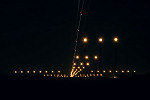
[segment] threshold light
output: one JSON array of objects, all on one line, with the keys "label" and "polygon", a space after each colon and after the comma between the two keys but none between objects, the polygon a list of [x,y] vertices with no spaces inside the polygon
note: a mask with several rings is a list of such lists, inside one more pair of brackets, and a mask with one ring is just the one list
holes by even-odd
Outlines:
[{"label": "threshold light", "polygon": [[86,41],[88,41],[86,37],[84,39],[83,37],[83,42],[86,43],[88,42]]}]

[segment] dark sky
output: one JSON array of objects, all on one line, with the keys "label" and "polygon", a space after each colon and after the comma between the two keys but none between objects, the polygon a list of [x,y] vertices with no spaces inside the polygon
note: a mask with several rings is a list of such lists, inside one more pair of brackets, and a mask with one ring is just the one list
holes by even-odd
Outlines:
[{"label": "dark sky", "polygon": [[[4,0],[0,2],[0,8],[1,12],[0,17],[0,56],[2,58],[0,68],[0,73],[8,74],[11,69],[16,68],[25,68],[29,67],[36,68],[41,65],[43,68],[52,67],[58,68],[59,67],[63,67],[66,69],[70,69],[71,67],[76,34],[77,24],[77,14],[78,0],[51,0],[47,1],[39,0],[32,1],[22,0],[16,0],[10,1]],[[149,40],[150,36],[149,32],[149,20],[150,16],[149,9],[149,5],[148,1],[144,0],[139,1],[135,0],[86,0],[85,4],[85,8],[83,12],[83,18],[81,24],[81,29],[80,36],[84,35],[88,37],[91,41],[95,41],[99,36],[103,36],[104,40],[102,52],[103,52],[104,60],[103,65],[110,66],[114,64],[114,45],[112,40],[114,36],[119,36],[118,53],[118,65],[123,66],[134,67],[138,73],[145,73],[150,72],[150,53]],[[88,45],[92,44],[90,41]]]}]

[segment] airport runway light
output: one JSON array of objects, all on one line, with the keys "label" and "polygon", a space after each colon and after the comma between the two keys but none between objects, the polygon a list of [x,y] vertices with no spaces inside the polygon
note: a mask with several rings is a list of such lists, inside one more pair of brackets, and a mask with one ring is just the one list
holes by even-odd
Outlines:
[{"label": "airport runway light", "polygon": [[91,73],[93,73],[93,70],[91,70]]},{"label": "airport runway light", "polygon": [[104,41],[103,40],[102,38],[99,38],[99,41],[100,43]]},{"label": "airport runway light", "polygon": [[83,65],[83,63],[80,63],[80,65]]},{"label": "airport runway light", "polygon": [[76,56],[76,59],[79,59],[79,56]]},{"label": "airport runway light", "polygon": [[23,71],[20,72],[23,73]]},{"label": "airport runway light", "polygon": [[60,71],[57,72],[60,73]]},{"label": "airport runway light", "polygon": [[75,67],[72,68],[75,69]]},{"label": "airport runway light", "polygon": [[103,70],[103,74],[104,73],[107,71]]},{"label": "airport runway light", "polygon": [[129,73],[129,70],[126,71]]},{"label": "airport runway light", "polygon": [[26,72],[29,73],[29,71]]},{"label": "airport runway light", "polygon": [[82,71],[82,69],[79,70]]},{"label": "airport runway light", "polygon": [[75,65],[76,65],[76,63],[72,64]]},{"label": "airport runway light", "polygon": [[80,67],[77,68],[80,69]]},{"label": "airport runway light", "polygon": [[97,70],[97,73],[99,73],[99,70]]},{"label": "airport runway light", "polygon": [[44,76],[45,78],[45,73]]},{"label": "airport runway light", "polygon": [[54,73],[54,71],[50,71],[53,73]]},{"label": "airport runway light", "polygon": [[85,68],[84,66],[83,69]]},{"label": "airport runway light", "polygon": [[48,71],[45,71],[45,73],[48,73]]},{"label": "airport runway light", "polygon": [[35,73],[35,71],[32,72]]},{"label": "airport runway light", "polygon": [[46,75],[49,76],[49,74]]},{"label": "airport runway light", "polygon": [[98,57],[96,56],[94,56],[94,59],[98,59]]},{"label": "airport runway light", "polygon": [[118,72],[116,69],[116,74]]},{"label": "airport runway light", "polygon": [[122,70],[122,73],[124,73],[124,70]]},{"label": "airport runway light", "polygon": [[102,74],[99,75],[102,76]]},{"label": "airport runway light", "polygon": [[42,71],[39,71],[39,73],[42,73]]},{"label": "airport runway light", "polygon": [[89,63],[87,63],[87,66],[89,66]]},{"label": "airport runway light", "polygon": [[113,71],[109,70],[110,73]]},{"label": "airport runway light", "polygon": [[118,38],[116,36],[114,39],[114,42],[118,42]]},{"label": "airport runway light", "polygon": [[134,74],[136,72],[134,69]]},{"label": "airport runway light", "polygon": [[85,59],[88,59],[88,56],[85,56]]},{"label": "airport runway light", "polygon": [[15,74],[17,74],[17,71],[15,71]]},{"label": "airport runway light", "polygon": [[87,43],[88,39],[85,37],[84,39],[83,37],[83,42],[86,43]]}]

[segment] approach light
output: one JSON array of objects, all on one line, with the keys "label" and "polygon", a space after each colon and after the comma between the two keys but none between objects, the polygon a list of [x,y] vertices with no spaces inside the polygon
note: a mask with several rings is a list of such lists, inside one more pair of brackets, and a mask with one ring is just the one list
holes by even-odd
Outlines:
[{"label": "approach light", "polygon": [[23,73],[23,71],[20,72]]},{"label": "approach light", "polygon": [[48,73],[48,71],[45,71],[45,73]]},{"label": "approach light", "polygon": [[114,39],[114,42],[118,42],[118,38],[116,36]]},{"label": "approach light", "polygon": [[85,56],[85,59],[88,59],[88,56]]},{"label": "approach light", "polygon": [[80,65],[83,65],[83,63],[80,63]]},{"label": "approach light", "polygon": [[94,56],[94,59],[98,59],[98,57],[96,56]]},{"label": "approach light", "polygon": [[29,71],[26,72],[29,73]]},{"label": "approach light", "polygon": [[89,66],[89,63],[87,63],[87,66]]},{"label": "approach light", "polygon": [[32,72],[35,73],[35,71]]},{"label": "approach light", "polygon": [[103,39],[101,38],[99,38],[99,42],[103,42]]},{"label": "approach light", "polygon": [[15,74],[17,74],[17,71],[15,71]]},{"label": "approach light", "polygon": [[76,56],[76,59],[79,59],[79,56]]},{"label": "approach light", "polygon": [[72,64],[75,65],[76,65],[76,63]]},{"label": "approach light", "polygon": [[87,38],[83,38],[83,42],[86,43],[87,43]]}]

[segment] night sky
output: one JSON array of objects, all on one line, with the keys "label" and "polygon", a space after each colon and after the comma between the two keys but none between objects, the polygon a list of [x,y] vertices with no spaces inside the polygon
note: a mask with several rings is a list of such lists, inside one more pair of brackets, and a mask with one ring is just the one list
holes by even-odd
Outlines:
[{"label": "night sky", "polygon": [[[26,68],[31,67],[36,69],[38,66],[42,66],[44,68],[52,67],[57,68],[63,67],[68,70],[71,68],[75,43],[78,16],[77,15],[78,0],[51,0],[47,1],[39,0],[32,1],[22,0],[15,0],[11,1],[3,0],[0,3],[0,54],[1,59],[0,70],[0,74],[9,74],[9,71],[14,68]],[[118,51],[118,64],[122,66],[134,67],[139,74],[150,73],[150,53],[149,40],[150,36],[149,32],[149,20],[150,16],[149,9],[149,5],[148,1],[143,0],[139,1],[135,0],[86,0],[82,18],[80,32],[80,36],[84,35],[90,39],[88,45],[92,45],[92,41],[96,41],[99,36],[103,36],[104,40],[102,52],[104,57],[103,65],[110,66],[114,64],[114,49],[113,36],[119,36]],[[92,50],[97,50],[95,49],[89,48]],[[81,41],[81,36],[79,41]]]}]

